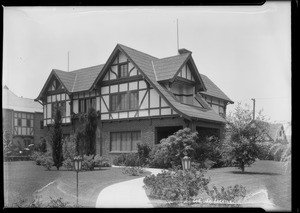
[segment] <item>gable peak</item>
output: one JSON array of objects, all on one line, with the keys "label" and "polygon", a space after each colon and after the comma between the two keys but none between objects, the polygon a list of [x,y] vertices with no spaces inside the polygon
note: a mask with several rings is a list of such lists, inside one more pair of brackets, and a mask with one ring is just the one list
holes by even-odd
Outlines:
[{"label": "gable peak", "polygon": [[193,53],[191,51],[184,48],[182,48],[178,50],[178,52],[180,55],[186,53],[191,53],[189,54]]}]

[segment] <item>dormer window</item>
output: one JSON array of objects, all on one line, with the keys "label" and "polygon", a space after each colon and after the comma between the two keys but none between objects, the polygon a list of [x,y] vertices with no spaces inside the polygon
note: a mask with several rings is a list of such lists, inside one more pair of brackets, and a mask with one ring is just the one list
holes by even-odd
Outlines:
[{"label": "dormer window", "polygon": [[118,67],[118,76],[119,78],[123,78],[128,76],[128,63],[121,63],[123,64],[119,64]]}]

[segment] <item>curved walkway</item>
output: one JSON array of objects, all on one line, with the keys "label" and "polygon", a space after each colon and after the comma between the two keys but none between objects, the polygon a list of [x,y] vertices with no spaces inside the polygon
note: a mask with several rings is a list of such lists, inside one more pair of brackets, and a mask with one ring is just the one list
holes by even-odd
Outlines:
[{"label": "curved walkway", "polygon": [[[133,208],[154,208],[147,196],[143,187],[144,183],[143,182],[144,177],[143,177],[127,181],[126,181],[111,185],[103,189],[98,196],[96,204],[96,208]],[[149,171],[153,174],[156,174],[162,171],[159,169],[150,169],[146,168],[145,170]]]}]

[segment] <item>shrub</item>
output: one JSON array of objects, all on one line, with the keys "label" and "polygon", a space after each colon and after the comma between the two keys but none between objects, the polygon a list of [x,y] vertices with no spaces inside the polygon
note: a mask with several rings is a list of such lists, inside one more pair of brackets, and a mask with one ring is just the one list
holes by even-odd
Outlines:
[{"label": "shrub", "polygon": [[191,201],[192,198],[198,195],[198,193],[205,191],[210,180],[204,177],[205,170],[198,170],[192,167],[189,171],[175,170],[164,171],[160,173],[155,176],[155,175],[146,176],[144,179],[145,188],[149,190],[150,195],[152,197],[169,201]]},{"label": "shrub", "polygon": [[90,171],[94,170],[94,155],[84,155],[83,157],[82,166],[82,170],[86,171]]},{"label": "shrub", "polygon": [[144,143],[139,143],[137,144],[138,152],[139,164],[142,166],[144,166],[148,164],[149,162],[149,155],[151,151],[151,147],[148,144]]},{"label": "shrub", "polygon": [[47,140],[43,139],[34,147],[34,150],[39,152],[46,153],[47,151],[47,146],[46,141]]},{"label": "shrub", "polygon": [[[223,142],[218,139],[218,137],[212,136],[211,137],[207,137],[205,138],[201,137],[201,139],[197,140],[197,145],[195,149],[195,160],[199,162],[203,167],[207,168],[207,166],[220,167],[224,165],[223,154],[223,150],[224,150],[223,146]],[[206,165],[209,161],[215,163],[210,163],[210,165]]]},{"label": "shrub", "polygon": [[240,185],[235,185],[234,187],[230,186],[229,185],[226,189],[223,187],[221,187],[221,191],[220,191],[215,187],[217,186],[213,186],[213,190],[206,189],[206,193],[210,196],[213,201],[228,201],[235,202],[239,200],[239,199],[243,199],[246,195],[246,189],[244,186]]},{"label": "shrub", "polygon": [[144,170],[140,167],[125,167],[122,172],[123,174],[127,174],[131,176],[139,176],[144,173]]},{"label": "shrub", "polygon": [[122,154],[117,156],[113,159],[113,163],[114,165],[118,165],[121,166],[119,165],[132,166],[140,166],[140,165],[138,157],[138,153],[124,153]]},{"label": "shrub", "polygon": [[51,156],[51,153],[47,153],[43,155],[41,156],[43,156],[41,161],[41,165],[43,166],[48,170],[50,170],[54,163]]},{"label": "shrub", "polygon": [[68,159],[69,158],[73,160],[74,156],[75,158],[76,152],[76,140],[74,136],[71,136],[69,137],[64,140],[63,147],[63,157],[64,159]]},{"label": "shrub", "polygon": [[63,165],[66,169],[70,171],[74,169],[74,164],[73,159],[69,158],[68,158],[63,161]]},{"label": "shrub", "polygon": [[97,154],[96,156],[95,154],[94,161],[94,166],[97,167],[109,167],[111,166],[108,159],[104,157]]}]

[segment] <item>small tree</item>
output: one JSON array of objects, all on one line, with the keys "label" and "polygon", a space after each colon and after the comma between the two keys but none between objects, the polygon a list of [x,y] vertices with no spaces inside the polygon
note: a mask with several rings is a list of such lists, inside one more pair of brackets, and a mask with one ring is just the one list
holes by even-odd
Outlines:
[{"label": "small tree", "polygon": [[11,140],[11,133],[9,131],[5,130],[3,130],[3,147],[4,157],[8,156],[12,154],[14,150],[14,146]]},{"label": "small tree", "polygon": [[89,155],[95,154],[96,150],[95,143],[96,138],[97,122],[97,114],[94,108],[90,108],[88,112],[87,117],[85,124],[85,138],[86,138],[85,142],[85,146],[86,154]]},{"label": "small tree", "polygon": [[54,124],[53,128],[51,130],[50,136],[52,148],[52,156],[54,164],[58,171],[62,164],[63,160],[62,143],[63,145],[62,136],[62,130],[61,125],[62,121],[61,116],[61,112],[58,108],[55,113]]},{"label": "small tree", "polygon": [[[252,122],[252,110],[250,110],[248,104],[243,107],[241,105],[239,102],[233,113],[230,114],[227,119],[228,119],[230,125],[229,132],[229,137],[230,143],[226,143],[231,145],[230,153],[231,161],[235,165],[244,172],[246,164],[249,166],[254,163],[256,159],[259,155],[259,147],[263,145],[264,137],[267,130],[267,122],[259,122],[261,125],[252,125],[251,120]],[[259,121],[263,121],[265,119],[262,115],[262,111],[259,111],[257,119]]]}]

